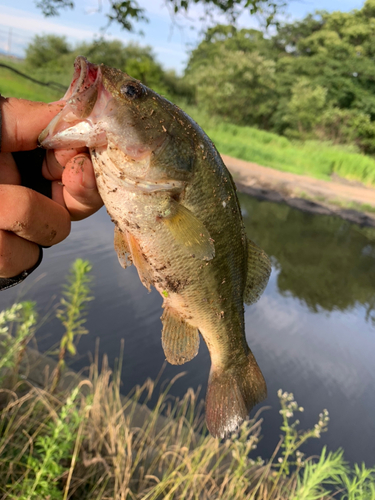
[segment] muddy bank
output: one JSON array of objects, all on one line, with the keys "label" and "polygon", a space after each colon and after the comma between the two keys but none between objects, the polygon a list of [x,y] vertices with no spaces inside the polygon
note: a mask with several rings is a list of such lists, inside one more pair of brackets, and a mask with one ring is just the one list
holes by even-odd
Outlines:
[{"label": "muddy bank", "polygon": [[267,200],[280,203],[286,203],[293,207],[306,212],[323,215],[335,215],[362,226],[370,226],[375,227],[375,213],[344,207],[351,204],[362,205],[368,205],[375,208],[375,189],[369,188],[356,182],[352,182],[336,177],[331,181],[326,181],[281,171],[222,155],[223,160],[233,176],[239,191],[249,194],[259,199]]}]

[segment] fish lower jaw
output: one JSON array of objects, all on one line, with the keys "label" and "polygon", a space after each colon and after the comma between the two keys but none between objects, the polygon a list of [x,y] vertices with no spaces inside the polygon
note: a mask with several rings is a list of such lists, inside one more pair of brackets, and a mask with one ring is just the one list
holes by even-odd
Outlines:
[{"label": "fish lower jaw", "polygon": [[149,180],[126,175],[126,168],[119,169],[110,159],[106,151],[106,147],[94,148],[90,150],[94,168],[97,179],[103,177],[108,181],[103,183],[112,186],[112,190],[120,188],[135,193],[147,193],[168,192],[172,194],[179,194],[185,189],[186,183],[182,181],[162,179],[158,180]]},{"label": "fish lower jaw", "polygon": [[125,188],[131,191],[139,191],[147,193],[160,192],[164,192],[164,191],[173,193],[176,192],[181,192],[184,188],[186,183],[179,181],[148,181],[129,177],[125,177],[119,179],[121,179]]},{"label": "fish lower jaw", "polygon": [[148,181],[143,179],[133,178],[125,175],[121,172],[117,173],[111,172],[108,176],[115,187],[119,187],[133,193],[147,193],[168,192],[172,194],[179,193],[185,188],[185,183],[180,181]]}]

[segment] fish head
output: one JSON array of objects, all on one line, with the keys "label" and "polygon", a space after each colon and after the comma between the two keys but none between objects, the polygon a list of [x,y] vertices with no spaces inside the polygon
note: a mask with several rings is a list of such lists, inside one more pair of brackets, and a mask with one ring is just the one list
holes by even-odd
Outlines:
[{"label": "fish head", "polygon": [[116,176],[122,175],[137,180],[159,181],[167,179],[188,180],[192,170],[191,138],[180,132],[186,129],[186,125],[179,115],[180,111],[177,107],[135,79],[120,70],[103,65],[92,64],[80,55],[75,61],[73,78],[68,90],[63,98],[65,105],[62,110],[39,136],[40,145],[48,149],[63,149],[87,146],[92,151],[105,150],[109,159],[103,167]]}]

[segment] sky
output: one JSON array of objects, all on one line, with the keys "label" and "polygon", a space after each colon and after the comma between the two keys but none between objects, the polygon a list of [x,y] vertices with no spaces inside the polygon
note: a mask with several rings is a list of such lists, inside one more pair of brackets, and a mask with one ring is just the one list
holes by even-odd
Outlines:
[{"label": "sky", "polygon": [[[108,0],[75,0],[75,9],[62,11],[58,17],[45,18],[32,0],[0,0],[0,51],[22,57],[26,47],[35,35],[48,34],[65,35],[70,43],[74,45],[82,41],[90,41],[102,35],[102,29],[106,24],[105,14],[108,10],[109,4]],[[138,0],[140,6],[145,8],[150,23],[137,23],[136,30],[142,30],[144,35],[126,32],[114,23],[104,32],[105,38],[112,39],[116,38],[121,40],[125,43],[132,42],[151,46],[159,61],[165,69],[174,69],[181,75],[186,64],[189,51],[200,42],[200,33],[205,27],[204,23],[199,20],[202,10],[199,5],[195,5],[188,11],[189,20],[181,16],[173,23],[170,13],[162,0]],[[303,18],[307,14],[316,10],[336,11],[334,10],[348,11],[361,8],[365,0],[289,0],[287,9],[285,14],[290,20]],[[238,23],[240,27],[259,27],[259,22],[257,18],[246,13],[240,16]],[[226,23],[225,18],[217,15],[216,21]]]}]

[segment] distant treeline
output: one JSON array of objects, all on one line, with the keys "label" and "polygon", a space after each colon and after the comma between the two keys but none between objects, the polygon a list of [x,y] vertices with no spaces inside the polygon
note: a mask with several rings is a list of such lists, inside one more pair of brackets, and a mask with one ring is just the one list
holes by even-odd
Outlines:
[{"label": "distant treeline", "polygon": [[110,42],[100,39],[71,49],[64,38],[53,36],[37,36],[27,50],[27,62],[35,68],[43,68],[71,75],[72,55],[79,54],[85,55],[94,62],[102,62],[125,71],[174,100],[183,99],[190,104],[196,104],[210,113],[234,124],[254,126],[293,138],[327,140],[335,143],[356,144],[361,151],[375,155],[375,0],[367,0],[362,9],[347,13],[318,11],[301,20],[280,25],[273,37],[252,29],[238,29],[229,25],[218,25],[207,30],[202,41],[191,53],[184,75],[180,78],[172,71],[165,71],[156,60],[151,48],[132,44],[125,46],[119,41]]}]

